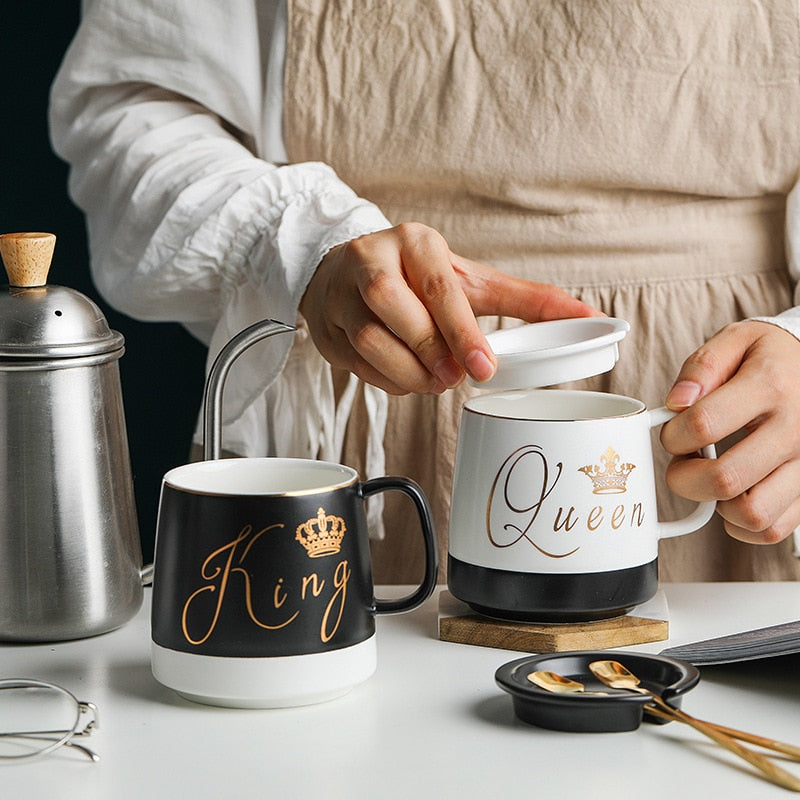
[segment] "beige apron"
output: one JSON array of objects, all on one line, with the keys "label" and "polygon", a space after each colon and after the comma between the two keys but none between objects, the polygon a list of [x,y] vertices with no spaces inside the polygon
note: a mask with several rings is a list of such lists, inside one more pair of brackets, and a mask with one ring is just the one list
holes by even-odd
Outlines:
[{"label": "beige apron", "polygon": [[[632,323],[615,370],[582,384],[639,397],[650,406],[661,405],[684,358],[726,323],[751,316],[775,314],[792,304],[783,243],[785,196],[797,177],[800,99],[796,0],[537,0],[290,0],[284,131],[291,161],[326,161],[355,191],[378,204],[393,223],[416,220],[440,230],[454,251],[518,275],[563,286],[587,302]],[[387,472],[415,477],[432,499],[444,568],[450,485],[460,408],[469,390],[464,388],[438,396],[391,397],[386,437]],[[800,567],[788,541],[773,547],[748,546],[726,536],[718,519],[702,532],[662,543],[659,569],[664,580],[800,579]],[[403,499],[386,503],[386,538],[374,548],[376,581],[407,582],[419,575],[421,551]],[[357,405],[348,428],[346,461],[361,467],[366,416]],[[664,492],[662,514],[674,517],[687,507]],[[488,319],[486,330],[515,323],[511,320]]]}]

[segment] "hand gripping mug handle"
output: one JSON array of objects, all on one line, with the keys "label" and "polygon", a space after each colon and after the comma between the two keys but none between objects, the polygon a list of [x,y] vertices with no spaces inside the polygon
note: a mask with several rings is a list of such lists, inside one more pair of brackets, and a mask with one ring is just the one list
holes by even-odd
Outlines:
[{"label": "hand gripping mug handle", "polygon": [[[659,521],[659,538],[670,538],[696,531],[710,520],[716,508],[716,501],[699,502],[697,506],[688,516],[681,519],[672,521]],[[649,412],[650,429],[665,423],[679,413],[664,407],[660,407]],[[702,448],[701,453],[706,458],[717,458],[715,446],[713,444]]]},{"label": "hand gripping mug handle", "polygon": [[391,476],[386,476],[369,480],[361,484],[361,495],[365,499],[371,495],[384,491],[398,491],[408,496],[414,503],[420,520],[425,549],[425,570],[423,580],[419,587],[407,597],[394,600],[376,600],[376,612],[379,614],[409,611],[417,607],[430,597],[436,585],[438,565],[436,538],[430,506],[421,488],[414,482],[406,478]]}]

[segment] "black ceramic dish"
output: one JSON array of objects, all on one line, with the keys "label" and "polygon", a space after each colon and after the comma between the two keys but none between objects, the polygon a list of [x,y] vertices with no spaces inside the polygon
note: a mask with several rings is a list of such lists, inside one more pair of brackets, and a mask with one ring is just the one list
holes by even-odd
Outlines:
[{"label": "black ceramic dish", "polygon": [[[588,665],[594,661],[612,659],[620,662],[640,679],[642,687],[654,691],[675,707],[680,707],[681,696],[696,685],[700,677],[699,670],[689,663],[662,656],[618,651],[574,651],[561,653],[529,656],[506,663],[495,672],[495,679],[498,685],[512,696],[515,713],[520,720],[546,729],[576,732],[614,732],[636,730],[644,717],[644,705],[650,700],[646,695],[605,687],[591,672]],[[606,692],[607,696],[587,694],[556,694],[538,687],[526,677],[534,671],[551,671],[584,684],[586,692]],[[659,722],[653,716],[647,716],[648,721]]]}]

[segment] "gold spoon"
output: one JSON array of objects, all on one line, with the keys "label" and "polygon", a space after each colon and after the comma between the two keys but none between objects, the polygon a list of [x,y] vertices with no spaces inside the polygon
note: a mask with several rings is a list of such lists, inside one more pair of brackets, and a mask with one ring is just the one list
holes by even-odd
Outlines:
[{"label": "gold spoon", "polygon": [[784,787],[800,792],[800,780],[775,764],[762,754],[751,750],[738,742],[730,736],[720,731],[713,725],[692,717],[679,709],[669,705],[661,696],[649,690],[639,686],[640,680],[619,662],[610,660],[593,661],[588,668],[601,682],[612,688],[626,689],[650,696],[656,708],[671,715],[673,719],[686,723],[718,744],[729,750],[760,770],[772,781]]},{"label": "gold spoon", "polygon": [[577,694],[591,696],[609,696],[608,692],[601,692],[587,691],[582,683],[571,679],[554,672],[548,671],[534,671],[527,675],[527,679],[537,686],[547,691],[558,694]]},{"label": "gold spoon", "polygon": [[[527,675],[528,680],[543,689],[558,694],[582,694],[592,696],[611,696],[604,692],[587,691],[582,683],[551,671],[536,671]],[[800,747],[747,732],[705,721],[705,723],[732,738],[751,743],[780,753],[800,762]],[[676,720],[674,713],[665,711],[652,705],[647,705],[644,710],[648,714],[663,719]]]},{"label": "gold spoon", "polygon": [[[558,694],[569,694],[610,697],[609,693],[586,690],[584,684],[551,671],[536,671],[526,675],[527,679],[539,687],[547,691]],[[646,706],[644,712],[663,719],[672,720],[676,719],[674,715],[653,706]],[[754,735],[741,732],[734,732],[730,729],[724,729],[730,736],[734,733],[740,733],[764,743],[768,741]],[[787,748],[797,749],[790,745],[783,745]]]}]

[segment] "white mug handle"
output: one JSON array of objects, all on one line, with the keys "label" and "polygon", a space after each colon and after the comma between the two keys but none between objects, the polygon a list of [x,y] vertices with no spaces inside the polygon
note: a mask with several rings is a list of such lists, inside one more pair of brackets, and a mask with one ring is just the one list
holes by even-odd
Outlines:
[{"label": "white mug handle", "polygon": [[[716,501],[699,502],[697,506],[687,517],[673,521],[659,521],[659,539],[675,537],[696,531],[710,520],[716,508]],[[666,422],[674,417],[678,413],[664,407],[649,411],[649,425],[651,429]],[[714,444],[702,448],[701,453],[705,458],[717,458],[716,451]]]}]

